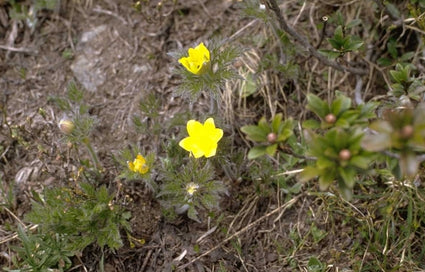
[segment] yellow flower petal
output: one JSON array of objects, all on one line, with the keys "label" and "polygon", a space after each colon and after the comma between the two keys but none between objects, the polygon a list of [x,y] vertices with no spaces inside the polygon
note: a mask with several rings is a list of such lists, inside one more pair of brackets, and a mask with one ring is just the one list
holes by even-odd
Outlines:
[{"label": "yellow flower petal", "polygon": [[131,171],[134,172],[138,173],[143,174],[147,173],[149,170],[149,168],[144,157],[142,155],[138,154],[133,162],[128,162],[128,166]]},{"label": "yellow flower petal", "polygon": [[179,63],[181,63],[186,69],[192,73],[197,75],[205,73],[210,67],[210,53],[203,43],[200,43],[199,45],[194,48],[189,48],[188,53],[188,57],[183,57],[179,59]]},{"label": "yellow flower petal", "polygon": [[187,137],[183,139],[179,142],[179,144],[180,146],[187,151],[191,152],[191,153],[195,158],[199,158],[203,156],[204,154],[195,141],[191,137]]},{"label": "yellow flower petal", "polygon": [[133,162],[128,162],[128,166],[131,171],[135,172],[134,167],[134,166]]},{"label": "yellow flower petal", "polygon": [[209,146],[206,150],[205,148],[205,156],[206,158],[211,157],[216,155],[217,144]]},{"label": "yellow flower petal", "polygon": [[198,51],[198,47],[194,48],[189,48],[188,51],[189,59],[193,60],[194,61],[198,61],[202,60],[200,53]]},{"label": "yellow flower petal", "polygon": [[189,60],[189,58],[187,57],[183,57],[178,60],[179,62],[180,63],[188,70],[190,71],[191,70],[191,66]]},{"label": "yellow flower petal", "polygon": [[210,61],[210,53],[206,46],[205,46],[203,42],[201,42],[195,49],[197,54],[201,57],[203,61]]},{"label": "yellow flower petal", "polygon": [[223,135],[223,130],[219,129],[216,128],[214,122],[213,118],[209,118],[205,121],[204,126],[205,128],[208,132],[209,137],[214,141],[218,142],[222,137]]},{"label": "yellow flower petal", "polygon": [[201,156],[210,157],[216,155],[217,143],[222,137],[224,132],[220,129],[215,127],[214,121],[212,118],[208,118],[204,124],[194,120],[187,121],[187,129],[189,136],[181,140],[179,144],[182,148],[190,152],[196,158],[203,157]]},{"label": "yellow flower petal", "polygon": [[138,154],[136,157],[136,159],[139,163],[144,164],[146,163],[146,161],[144,157],[142,155]]},{"label": "yellow flower petal", "polygon": [[208,127],[209,128],[214,128],[215,130],[215,126],[214,119],[210,117],[211,118],[209,118],[204,122],[204,126]]},{"label": "yellow flower petal", "polygon": [[147,165],[144,165],[140,168],[139,173],[144,174],[146,174],[148,172],[149,168]]},{"label": "yellow flower petal", "polygon": [[193,120],[189,120],[187,123],[187,127],[186,125],[187,131],[189,136],[194,136],[197,130],[199,130],[199,126],[202,125],[197,121]]}]

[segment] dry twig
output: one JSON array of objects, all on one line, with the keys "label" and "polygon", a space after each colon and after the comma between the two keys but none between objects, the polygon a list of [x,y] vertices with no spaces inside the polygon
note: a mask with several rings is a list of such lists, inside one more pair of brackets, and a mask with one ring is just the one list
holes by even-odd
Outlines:
[{"label": "dry twig", "polygon": [[311,45],[307,38],[298,33],[297,31],[287,24],[281,13],[281,11],[278,5],[275,0],[262,0],[268,10],[272,11],[276,16],[278,20],[281,30],[287,33],[291,36],[310,52],[313,56],[320,60],[324,64],[333,68],[339,71],[348,72],[358,75],[364,75],[368,73],[367,69],[356,68],[347,66],[341,65],[334,61],[329,60],[328,58],[318,52],[315,47]]}]

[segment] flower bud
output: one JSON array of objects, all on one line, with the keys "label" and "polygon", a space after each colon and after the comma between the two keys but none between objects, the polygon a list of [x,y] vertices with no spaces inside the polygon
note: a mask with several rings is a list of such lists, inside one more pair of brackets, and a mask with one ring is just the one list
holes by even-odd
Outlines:
[{"label": "flower bud", "polygon": [[401,137],[404,139],[408,139],[412,137],[414,132],[414,129],[412,125],[407,125],[403,127],[401,131]]},{"label": "flower bud", "polygon": [[351,157],[351,153],[348,149],[344,149],[340,151],[339,154],[339,159],[343,161],[348,161]]},{"label": "flower bud", "polygon": [[272,144],[276,142],[277,138],[277,137],[276,133],[272,132],[268,134],[267,137],[267,141]]},{"label": "flower bud", "polygon": [[58,125],[61,132],[67,135],[71,134],[74,129],[75,125],[74,124],[71,120],[65,119],[61,119]]},{"label": "flower bud", "polygon": [[326,123],[331,124],[335,123],[336,121],[336,116],[334,114],[330,113],[326,115],[325,118]]}]

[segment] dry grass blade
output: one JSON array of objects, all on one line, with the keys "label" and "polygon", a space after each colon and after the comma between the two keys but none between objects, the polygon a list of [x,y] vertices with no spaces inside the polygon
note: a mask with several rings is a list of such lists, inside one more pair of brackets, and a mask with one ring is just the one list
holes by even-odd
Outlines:
[{"label": "dry grass blade", "polygon": [[215,246],[187,263],[183,265],[178,267],[178,271],[184,269],[202,258],[210,254],[210,253],[224,245],[231,240],[236,237],[244,233],[249,230],[253,227],[262,222],[269,217],[279,212],[283,212],[289,208],[298,201],[301,196],[301,195],[298,196],[293,198],[287,202],[283,205],[277,208],[256,220],[248,225],[242,229],[236,232],[230,236],[223,240]]},{"label": "dry grass blade", "polygon": [[[5,237],[1,240],[0,239],[0,244],[3,244],[11,241],[16,239],[17,237],[18,239],[18,234],[16,233],[13,234]],[[38,228],[38,225],[33,225],[31,226],[27,226],[23,229],[30,230],[34,230]]]}]

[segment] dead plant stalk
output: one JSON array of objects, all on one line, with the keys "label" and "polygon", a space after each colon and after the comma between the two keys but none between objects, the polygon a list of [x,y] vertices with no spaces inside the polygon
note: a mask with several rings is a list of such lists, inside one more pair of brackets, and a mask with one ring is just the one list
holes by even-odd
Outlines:
[{"label": "dead plant stalk", "polygon": [[367,69],[363,69],[346,66],[341,65],[334,61],[329,60],[328,58],[318,52],[315,47],[311,45],[307,38],[298,33],[295,29],[290,26],[285,20],[278,5],[275,0],[261,0],[263,4],[267,7],[267,9],[275,14],[278,20],[281,30],[287,33],[292,37],[304,47],[316,58],[326,65],[331,67],[339,71],[345,72],[349,72],[356,75],[365,75],[369,72]]}]

